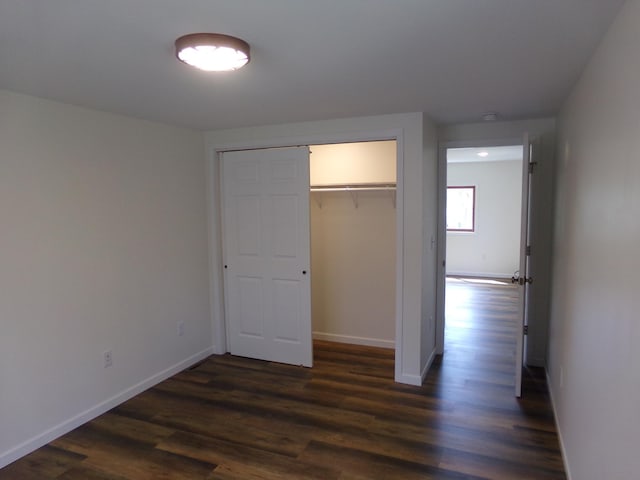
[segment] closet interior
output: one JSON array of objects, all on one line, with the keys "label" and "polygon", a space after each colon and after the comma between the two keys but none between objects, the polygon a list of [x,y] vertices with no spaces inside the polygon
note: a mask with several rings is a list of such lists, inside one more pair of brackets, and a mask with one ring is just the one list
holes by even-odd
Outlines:
[{"label": "closet interior", "polygon": [[396,140],[311,146],[310,167],[311,281],[312,330],[314,338],[338,342],[395,348],[396,244]]}]

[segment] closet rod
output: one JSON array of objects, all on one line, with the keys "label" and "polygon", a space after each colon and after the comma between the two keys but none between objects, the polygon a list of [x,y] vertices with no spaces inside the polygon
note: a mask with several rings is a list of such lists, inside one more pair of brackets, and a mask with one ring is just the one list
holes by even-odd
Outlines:
[{"label": "closet rod", "polygon": [[396,185],[388,183],[369,183],[371,184],[351,185],[338,185],[316,186],[311,186],[309,191],[316,192],[327,192],[350,191],[383,191],[396,190]]}]

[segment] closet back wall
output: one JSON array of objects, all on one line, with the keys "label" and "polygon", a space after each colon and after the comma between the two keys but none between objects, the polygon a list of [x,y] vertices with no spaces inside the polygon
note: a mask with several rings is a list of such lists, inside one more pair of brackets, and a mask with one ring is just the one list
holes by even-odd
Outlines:
[{"label": "closet back wall", "polygon": [[[395,192],[374,190],[357,192],[357,203],[348,191],[312,193],[310,209],[311,231],[312,295],[312,324],[314,338],[342,342],[393,348],[395,343],[396,213],[393,200]],[[313,146],[311,158],[311,186],[396,182],[396,141]]]}]

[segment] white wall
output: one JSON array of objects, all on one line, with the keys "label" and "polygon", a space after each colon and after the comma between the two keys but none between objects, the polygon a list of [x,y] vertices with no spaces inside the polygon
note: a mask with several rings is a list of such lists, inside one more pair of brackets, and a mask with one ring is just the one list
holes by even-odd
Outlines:
[{"label": "white wall", "polygon": [[[527,346],[526,364],[536,366],[546,366],[551,274],[551,242],[553,219],[554,177],[555,159],[555,137],[556,121],[552,118],[503,122],[488,122],[445,126],[440,129],[439,134],[441,153],[439,161],[441,177],[446,175],[446,167],[445,147],[456,147],[512,145],[522,143],[525,132],[537,140],[534,158],[537,163],[532,181],[532,239],[531,275],[535,282],[530,286],[529,333],[526,338]],[[444,334],[444,269],[439,272],[437,324],[438,328],[438,352],[442,353]],[[445,242],[441,242],[439,245],[438,260],[440,266],[446,257]],[[440,220],[440,235],[444,234],[444,216]],[[441,186],[446,184],[446,178],[441,178]]]},{"label": "white wall", "polygon": [[447,274],[456,275],[467,275],[510,278],[519,267],[520,228],[521,224],[522,160],[504,161],[449,163],[447,175],[449,186],[476,186],[475,215],[475,232],[447,232],[447,243],[446,264]]},{"label": "white wall", "polygon": [[421,181],[423,210],[422,215],[422,256],[420,264],[422,281],[421,296],[420,363],[422,367],[421,375],[423,379],[437,352],[436,321],[437,293],[438,253],[438,224],[439,214],[438,191],[438,145],[437,131],[434,125],[424,113],[423,118],[423,164]]},{"label": "white wall", "polygon": [[[2,327],[0,338],[0,467],[10,462],[207,354],[211,343],[208,290],[204,147],[203,134],[0,91],[0,316]],[[103,351],[113,350],[113,367],[103,369]],[[177,321],[185,321],[185,336],[176,336]]]},{"label": "white wall", "polygon": [[313,146],[310,164],[310,182],[311,186],[320,185],[329,185],[373,183],[396,183],[396,153],[397,147],[395,141],[372,141],[368,142],[317,145]]},{"label": "white wall", "polygon": [[[216,151],[239,148],[279,146],[306,144],[311,145],[399,138],[398,172],[397,225],[401,240],[397,245],[396,283],[398,287],[396,299],[396,380],[404,383],[420,384],[425,365],[421,350],[424,302],[432,301],[435,305],[435,285],[430,295],[423,300],[423,279],[424,219],[437,214],[436,202],[429,196],[425,199],[425,161],[428,166],[428,175],[434,175],[433,159],[437,157],[435,134],[427,137],[425,131],[434,130],[431,120],[419,113],[341,119],[324,121],[255,127],[208,132],[206,137],[212,155],[209,167],[210,200],[209,205],[211,218],[210,229],[212,260],[212,294],[214,301],[213,317],[215,346],[217,351],[226,351],[223,310],[215,306],[222,293],[219,233],[218,184]],[[427,281],[435,277],[434,270],[429,270]],[[431,155],[428,159],[425,152]]]},{"label": "white wall", "polygon": [[639,477],[640,459],[638,452],[640,389],[640,298],[638,287],[640,224],[640,164],[638,152],[638,140],[640,132],[640,51],[638,44],[640,25],[640,0],[631,0],[625,4],[564,107],[559,121],[557,205],[554,248],[552,314],[549,359],[550,384],[569,470],[574,480],[622,480]]},{"label": "white wall", "polygon": [[312,193],[312,197],[320,199],[322,207],[312,198],[311,209],[312,314],[314,338],[393,348],[395,339],[396,220],[395,209],[388,192],[368,191],[359,193],[357,209],[348,192]]}]

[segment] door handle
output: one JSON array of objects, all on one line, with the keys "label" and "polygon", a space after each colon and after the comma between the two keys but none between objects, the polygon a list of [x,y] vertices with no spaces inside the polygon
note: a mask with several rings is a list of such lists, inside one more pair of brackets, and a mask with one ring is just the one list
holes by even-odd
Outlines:
[{"label": "door handle", "polygon": [[517,277],[513,276],[511,279],[511,283],[514,284],[518,284],[522,286],[522,285],[527,284],[525,283],[532,284],[533,282],[533,278],[531,277]]}]

